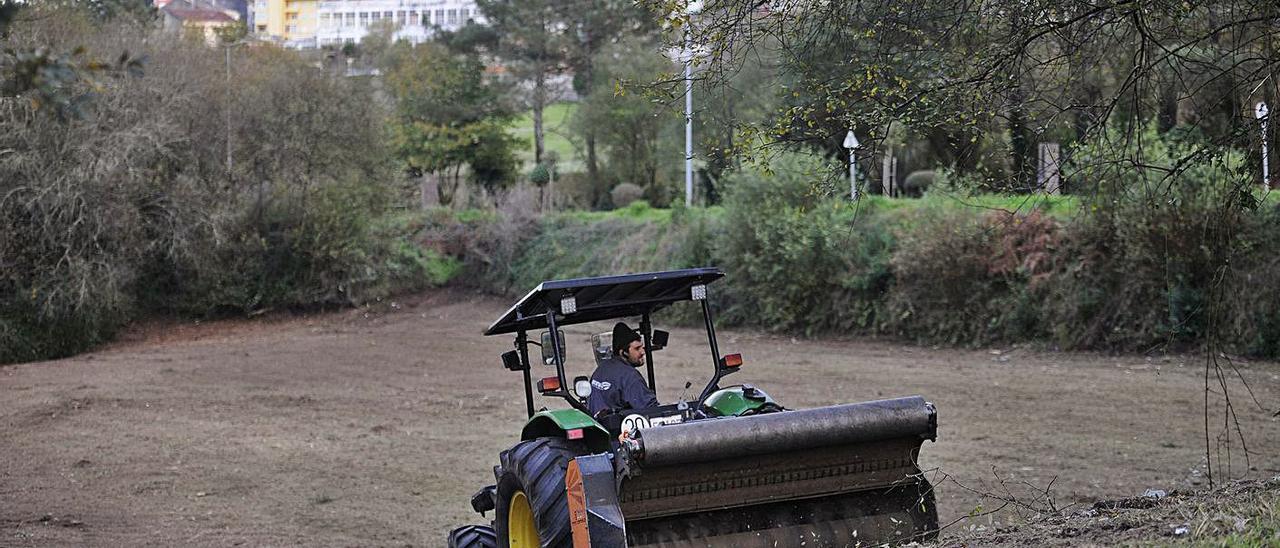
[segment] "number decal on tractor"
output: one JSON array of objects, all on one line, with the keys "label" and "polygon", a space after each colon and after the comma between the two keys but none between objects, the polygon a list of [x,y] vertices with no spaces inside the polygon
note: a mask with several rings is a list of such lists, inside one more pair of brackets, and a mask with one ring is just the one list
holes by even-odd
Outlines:
[{"label": "number decal on tractor", "polygon": [[651,426],[649,419],[639,414],[632,414],[625,417],[620,428],[624,432],[632,432],[646,428]]},{"label": "number decal on tractor", "polygon": [[661,417],[648,418],[638,414],[633,414],[628,416],[622,421],[621,430],[624,432],[631,432],[656,426],[681,423],[683,419],[681,415],[673,415]]}]

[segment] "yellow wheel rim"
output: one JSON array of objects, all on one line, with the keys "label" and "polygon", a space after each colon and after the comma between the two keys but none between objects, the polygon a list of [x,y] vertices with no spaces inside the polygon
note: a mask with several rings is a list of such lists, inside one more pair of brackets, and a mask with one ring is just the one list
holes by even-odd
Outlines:
[{"label": "yellow wheel rim", "polygon": [[518,491],[512,496],[508,514],[508,539],[510,548],[536,548],[540,546],[540,541],[534,516],[525,493]]}]

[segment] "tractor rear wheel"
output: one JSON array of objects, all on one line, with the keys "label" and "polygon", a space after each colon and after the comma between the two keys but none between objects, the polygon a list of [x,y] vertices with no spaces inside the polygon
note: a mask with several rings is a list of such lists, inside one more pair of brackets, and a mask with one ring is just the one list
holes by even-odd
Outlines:
[{"label": "tractor rear wheel", "polygon": [[572,543],[565,480],[567,465],[574,457],[589,453],[581,442],[549,437],[524,441],[501,454],[501,474],[498,480],[495,525],[499,546],[503,548],[568,548]]},{"label": "tractor rear wheel", "polygon": [[481,525],[470,525],[456,528],[450,533],[448,541],[448,548],[496,548],[497,544],[497,540],[496,535],[492,527]]}]

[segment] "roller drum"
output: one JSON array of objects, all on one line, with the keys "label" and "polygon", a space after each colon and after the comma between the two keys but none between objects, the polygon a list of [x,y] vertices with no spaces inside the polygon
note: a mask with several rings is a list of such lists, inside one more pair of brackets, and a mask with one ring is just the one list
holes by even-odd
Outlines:
[{"label": "roller drum", "polygon": [[900,438],[910,438],[920,440],[936,438],[936,410],[920,396],[907,397],[776,413],[698,421],[652,428],[639,432],[637,437],[639,454],[633,455],[645,466],[664,466],[727,459],[748,455],[758,455],[798,451],[814,448],[872,442]]}]

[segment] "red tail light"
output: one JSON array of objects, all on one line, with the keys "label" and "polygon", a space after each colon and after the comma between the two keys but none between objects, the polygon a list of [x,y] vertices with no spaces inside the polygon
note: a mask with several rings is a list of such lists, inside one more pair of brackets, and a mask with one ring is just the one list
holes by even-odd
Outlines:
[{"label": "red tail light", "polygon": [[741,366],[743,362],[741,354],[727,354],[722,359],[724,367],[729,368],[735,368]]},{"label": "red tail light", "polygon": [[558,391],[561,387],[560,381],[558,377],[547,377],[538,381],[537,385],[539,392],[544,393]]}]

